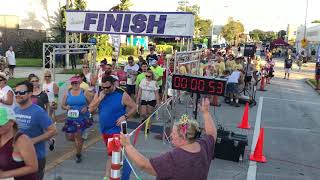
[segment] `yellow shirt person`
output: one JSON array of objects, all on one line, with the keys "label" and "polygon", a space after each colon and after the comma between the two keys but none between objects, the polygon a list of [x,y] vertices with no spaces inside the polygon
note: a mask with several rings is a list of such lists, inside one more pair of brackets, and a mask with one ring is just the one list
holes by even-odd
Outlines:
[{"label": "yellow shirt person", "polygon": [[243,68],[242,64],[238,63],[240,64],[235,63],[233,67],[233,70],[243,70]]},{"label": "yellow shirt person", "polygon": [[215,72],[216,76],[222,76],[225,70],[225,63],[221,61],[222,62],[217,62],[215,65]]}]

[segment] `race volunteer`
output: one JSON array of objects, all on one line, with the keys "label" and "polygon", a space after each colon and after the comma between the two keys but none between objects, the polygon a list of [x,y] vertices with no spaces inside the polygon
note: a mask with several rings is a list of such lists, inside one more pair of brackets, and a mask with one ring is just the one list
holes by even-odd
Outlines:
[{"label": "race volunteer", "polygon": [[[101,91],[96,94],[94,98],[89,107],[89,112],[94,112],[98,108],[99,112],[100,130],[104,141],[107,147],[108,139],[114,136],[112,134],[120,134],[120,129],[121,122],[128,120],[128,118],[134,115],[137,111],[137,107],[135,103],[129,95],[125,91],[118,89],[115,85],[115,79],[111,76],[106,76],[102,78]],[[108,158],[106,165],[106,170],[105,179],[109,177],[111,166],[111,158]],[[111,156],[111,151],[108,150],[108,156]]]},{"label": "race volunteer", "polygon": [[214,151],[215,141],[217,134],[217,130],[209,111],[210,103],[208,98],[202,100],[200,110],[203,116],[204,122],[205,135],[200,138],[201,131],[198,122],[190,120],[186,116],[182,116],[179,122],[174,125],[171,135],[172,139],[172,143],[175,147],[175,148],[159,156],[148,159],[138,152],[130,142],[130,137],[121,134],[120,138],[121,142],[125,149],[128,158],[141,169],[151,175],[156,176],[157,180],[173,179],[178,180],[206,180],[210,166]]}]

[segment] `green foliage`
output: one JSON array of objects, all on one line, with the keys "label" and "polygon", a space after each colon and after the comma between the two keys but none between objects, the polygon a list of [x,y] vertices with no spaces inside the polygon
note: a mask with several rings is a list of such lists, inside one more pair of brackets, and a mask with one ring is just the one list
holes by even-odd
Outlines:
[{"label": "green foliage", "polygon": [[20,57],[31,58],[41,58],[42,56],[42,45],[44,41],[45,40],[34,40],[26,39],[28,40],[23,41],[18,47],[16,51],[16,56]]},{"label": "green foliage", "polygon": [[138,47],[130,46],[123,46],[121,47],[120,48],[120,54],[124,56],[129,55],[137,56],[138,54]]},{"label": "green foliage", "polygon": [[129,11],[131,6],[134,4],[129,1],[131,0],[120,0],[120,3],[115,6],[111,8],[111,10],[116,11]]},{"label": "green foliage", "polygon": [[200,6],[196,4],[192,5],[189,5],[189,2],[185,0],[181,0],[183,1],[179,1],[178,4],[177,11],[188,12],[192,12],[195,18],[195,24],[194,36],[197,37],[202,36],[206,36],[211,35],[212,23],[212,21],[208,19],[204,19],[200,18],[199,14],[200,12]]},{"label": "green foliage", "polygon": [[320,20],[315,20],[313,21],[311,22],[313,23],[320,23]]},{"label": "green foliage", "polygon": [[13,79],[9,79],[7,83],[9,87],[10,85],[11,88],[15,88],[17,86],[15,85],[19,83],[27,80],[27,78],[11,78]]},{"label": "green foliage", "polygon": [[173,50],[173,46],[171,45],[157,45],[156,48],[156,52],[160,53],[161,52],[165,53],[166,54],[172,54]]},{"label": "green foliage", "polygon": [[16,66],[19,67],[42,67],[42,59],[38,58],[16,58]]},{"label": "green foliage", "polygon": [[97,45],[96,43],[97,51],[97,56],[100,57],[107,56],[111,56],[112,54],[112,48],[110,44],[109,46],[108,39],[108,35],[104,34],[99,34],[101,35],[94,35],[94,36],[97,40]]},{"label": "green foliage", "polygon": [[272,31],[269,31],[265,32],[265,39],[262,41],[270,42],[276,39],[276,33]]},{"label": "green foliage", "polygon": [[275,39],[276,39],[276,33],[271,31],[266,32],[258,29],[255,29],[251,31],[250,30],[249,34],[251,38],[255,41],[271,42],[272,41]]},{"label": "green foliage", "polygon": [[225,25],[224,26],[221,33],[224,38],[229,42],[233,41],[237,41],[238,40],[240,35],[244,32],[244,27],[242,23],[238,21],[233,20],[233,18],[229,18],[228,23]]}]

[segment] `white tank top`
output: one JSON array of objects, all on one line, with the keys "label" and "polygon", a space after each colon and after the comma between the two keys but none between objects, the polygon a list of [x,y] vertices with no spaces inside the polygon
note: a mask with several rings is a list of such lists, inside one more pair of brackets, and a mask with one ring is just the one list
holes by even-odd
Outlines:
[{"label": "white tank top", "polygon": [[47,94],[49,102],[52,103],[50,102],[54,102],[54,95],[53,86],[54,82],[52,82],[48,84],[47,83],[43,83],[42,91],[43,90]]},{"label": "white tank top", "polygon": [[[0,99],[4,99],[2,100],[6,101],[8,96],[7,95],[10,90],[13,94],[13,91],[8,85],[3,88],[1,89],[0,87]],[[0,106],[3,106],[8,108],[12,108],[12,110],[15,106],[15,101],[16,103],[15,98],[15,96],[13,96],[13,103],[12,105],[8,105],[1,103],[0,102]]]}]

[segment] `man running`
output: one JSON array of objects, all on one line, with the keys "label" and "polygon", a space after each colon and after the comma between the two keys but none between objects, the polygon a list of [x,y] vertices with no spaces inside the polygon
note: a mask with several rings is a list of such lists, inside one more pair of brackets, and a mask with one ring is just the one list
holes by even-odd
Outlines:
[{"label": "man running", "polygon": [[[97,108],[99,109],[100,131],[102,135],[104,141],[107,147],[108,139],[113,137],[114,134],[120,134],[121,127],[120,129],[121,122],[128,120],[128,118],[134,115],[137,110],[135,102],[132,99],[125,91],[116,88],[115,83],[115,79],[111,76],[106,76],[102,78],[101,91],[96,94],[92,102],[89,107],[89,112],[94,112]],[[106,170],[105,179],[109,179],[108,178],[110,174],[111,164],[111,158],[108,158],[106,165]],[[112,152],[108,150],[108,156],[111,156]],[[125,109],[128,108],[128,110]]]},{"label": "man running", "polygon": [[286,77],[288,81],[289,79],[290,71],[292,68],[293,60],[290,58],[286,58],[284,62],[284,68],[285,74],[283,79],[286,79]]},{"label": "man running", "polygon": [[128,63],[125,67],[124,70],[127,74],[127,82],[126,89],[127,87],[127,92],[134,100],[135,92],[136,94],[135,87],[135,83],[136,77],[138,73],[139,67],[139,65],[134,63],[134,58],[131,56],[129,56],[128,59]]},{"label": "man running", "polygon": [[36,151],[38,160],[38,179],[41,180],[43,179],[45,166],[46,162],[46,150],[45,145],[47,140],[48,140],[57,134],[57,130],[55,125],[48,115],[48,113],[38,105],[32,103],[32,99],[31,98],[33,90],[33,85],[26,81],[17,84],[14,94],[15,92],[16,101],[19,106],[15,107],[16,120],[18,124],[19,131],[29,136],[35,146]]}]

